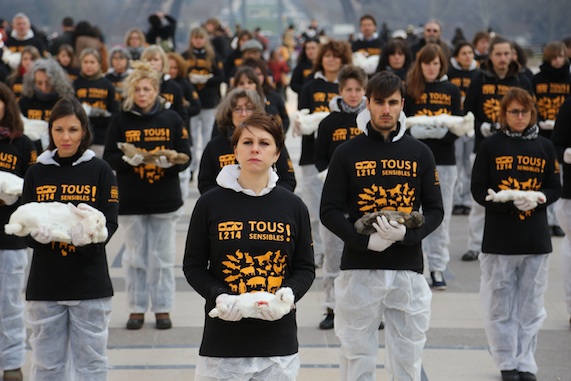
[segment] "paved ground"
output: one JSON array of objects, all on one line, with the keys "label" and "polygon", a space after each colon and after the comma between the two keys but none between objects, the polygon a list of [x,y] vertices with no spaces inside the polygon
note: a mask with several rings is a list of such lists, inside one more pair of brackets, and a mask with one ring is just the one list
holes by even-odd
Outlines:
[{"label": "paved ground", "polygon": [[[145,327],[139,331],[128,331],[124,328],[129,312],[126,305],[124,275],[119,263],[122,253],[122,229],[118,230],[108,247],[110,269],[115,290],[109,340],[110,381],[138,380],[192,380],[202,331],[203,313],[203,299],[186,284],[181,268],[184,243],[192,209],[198,196],[195,183],[192,183],[190,196],[185,205],[185,212],[177,226],[177,243],[178,247],[176,304],[172,315],[174,328],[167,331],[154,330],[154,316],[148,312]],[[451,260],[445,276],[448,283],[447,291],[435,292],[433,296],[431,325],[423,357],[423,380],[436,381],[500,381],[499,373],[490,357],[482,325],[480,304],[478,295],[479,281],[479,267],[477,262],[469,263],[461,262],[460,257],[466,248],[467,216],[453,216],[451,226]],[[541,381],[571,381],[571,333],[568,314],[565,310],[562,279],[570,274],[562,274],[560,252],[561,239],[553,238],[555,252],[551,257],[548,289],[545,302],[548,315],[540,333],[536,356],[540,368],[538,376]],[[316,327],[322,318],[321,304],[323,299],[321,271],[318,270],[316,279],[310,291],[298,305],[298,318],[301,362],[300,381],[338,380],[338,360],[339,342],[332,331],[321,331]],[[384,345],[379,348],[377,380],[387,380],[384,364]],[[299,141],[288,136],[287,145],[294,160],[299,157]],[[379,331],[381,342],[384,343],[383,332]],[[29,361],[24,371],[28,374]]]}]

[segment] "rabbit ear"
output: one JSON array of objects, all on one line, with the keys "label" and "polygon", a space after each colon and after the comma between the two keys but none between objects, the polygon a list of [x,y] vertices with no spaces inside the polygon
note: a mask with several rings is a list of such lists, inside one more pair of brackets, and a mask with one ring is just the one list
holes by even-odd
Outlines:
[{"label": "rabbit ear", "polygon": [[81,203],[77,205],[77,208],[83,211],[92,212],[97,211],[97,209],[89,205],[84,203]]},{"label": "rabbit ear", "polygon": [[[86,217],[88,214],[87,212],[78,206],[73,205],[75,204],[69,203],[68,202],[68,207],[73,213],[82,217]],[[79,205],[81,205],[80,203]]]}]

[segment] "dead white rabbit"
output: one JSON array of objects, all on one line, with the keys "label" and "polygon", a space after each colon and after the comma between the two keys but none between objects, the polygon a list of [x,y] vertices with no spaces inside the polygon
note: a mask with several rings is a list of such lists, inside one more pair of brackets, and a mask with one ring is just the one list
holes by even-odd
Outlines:
[{"label": "dead white rabbit", "polygon": [[6,205],[13,205],[18,199],[22,193],[24,180],[18,176],[12,173],[0,170],[0,198],[4,203]]},{"label": "dead white rabbit", "polygon": [[[88,244],[105,242],[108,236],[108,231],[106,227],[106,219],[103,213],[88,204],[81,203],[76,206],[72,203],[48,202],[39,203],[32,202],[19,206],[11,216],[8,224],[4,226],[5,233],[22,237],[30,235],[40,243],[59,242],[71,243],[76,246],[83,246]],[[36,239],[37,235],[43,236],[41,240]]]},{"label": "dead white rabbit", "polygon": [[[406,122],[407,129],[411,129],[411,135],[415,135],[412,129],[422,127],[422,131],[416,132],[428,135],[434,134],[438,135],[438,130],[442,128],[442,133],[446,134],[446,129],[458,136],[466,135],[470,136],[474,135],[474,116],[472,112],[468,112],[465,116],[457,116],[445,114],[437,115],[433,116],[423,115],[407,117]],[[437,136],[418,137],[419,138],[442,138]]]},{"label": "dead white rabbit", "polygon": [[225,312],[234,307],[240,311],[243,318],[254,318],[268,320],[277,320],[290,312],[294,305],[294,297],[292,289],[288,287],[278,289],[275,294],[267,292],[257,292],[245,293],[237,295],[233,295],[223,294],[218,297],[216,307],[209,312],[209,316],[213,318],[218,317]]}]

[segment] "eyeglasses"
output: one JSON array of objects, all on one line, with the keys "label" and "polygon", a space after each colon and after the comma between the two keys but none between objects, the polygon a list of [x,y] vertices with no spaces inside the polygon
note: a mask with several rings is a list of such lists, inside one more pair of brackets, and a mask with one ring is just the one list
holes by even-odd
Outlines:
[{"label": "eyeglasses", "polygon": [[233,113],[240,114],[245,112],[248,113],[252,113],[257,109],[250,107],[236,107],[232,109]]},{"label": "eyeglasses", "polygon": [[507,113],[515,117],[520,116],[518,115],[524,116],[528,116],[531,112],[531,110],[522,110],[514,109],[512,110],[507,110]]}]

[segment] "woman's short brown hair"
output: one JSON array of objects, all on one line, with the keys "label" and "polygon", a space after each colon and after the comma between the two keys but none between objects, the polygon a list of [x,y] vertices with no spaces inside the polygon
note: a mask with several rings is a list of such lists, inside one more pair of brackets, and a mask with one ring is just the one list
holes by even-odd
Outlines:
[{"label": "woman's short brown hair", "polygon": [[332,40],[327,43],[320,46],[319,52],[314,64],[314,71],[324,71],[323,67],[322,62],[324,55],[328,52],[332,52],[335,57],[339,57],[341,60],[342,66],[352,63],[352,52],[351,47],[349,43],[345,41]]},{"label": "woman's short brown hair", "polygon": [[251,115],[234,130],[231,141],[231,145],[235,148],[243,131],[248,129],[248,127],[252,127],[259,128],[271,134],[274,139],[277,148],[277,152],[281,152],[285,144],[284,132],[281,124],[281,120],[278,120],[264,113],[259,113],[259,112]]},{"label": "woman's short brown hair", "polygon": [[528,127],[535,124],[537,121],[537,112],[535,102],[531,95],[527,91],[517,87],[514,87],[509,89],[502,99],[500,104],[499,121],[502,128],[508,128],[507,123],[507,109],[511,103],[515,101],[519,103],[523,106],[524,110],[530,110],[531,112],[530,123]]}]

